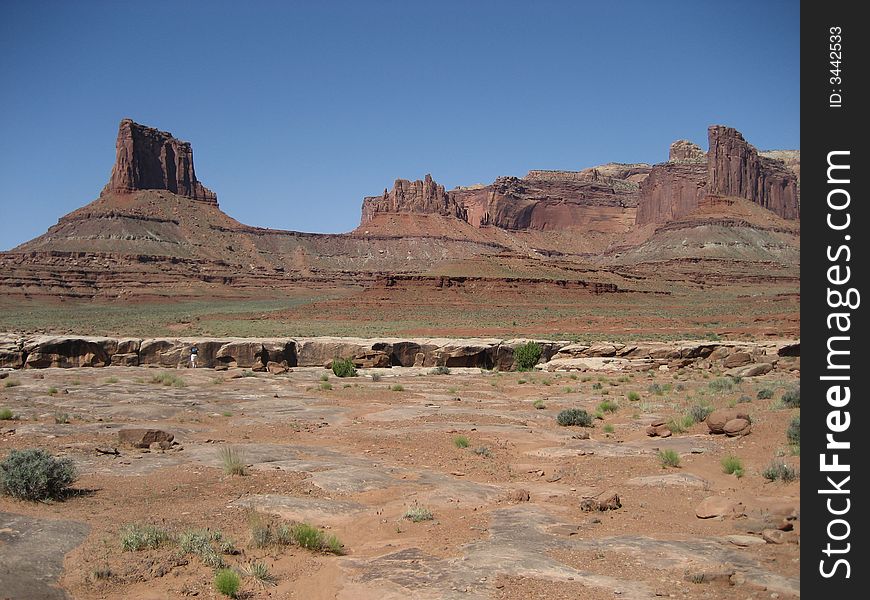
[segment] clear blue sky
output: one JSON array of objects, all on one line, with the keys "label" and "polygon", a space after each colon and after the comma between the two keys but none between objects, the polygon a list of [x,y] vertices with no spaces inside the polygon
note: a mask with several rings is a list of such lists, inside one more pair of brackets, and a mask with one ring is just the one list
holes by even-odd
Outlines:
[{"label": "clear blue sky", "polygon": [[671,141],[686,137],[706,148],[706,127],[713,122],[735,126],[758,148],[799,148],[799,3],[795,1],[733,1],[485,2],[461,1],[235,2],[158,1],[138,2],[0,0],[0,249],[8,249],[42,233],[62,215],[96,198],[110,175],[118,122],[126,116],[192,142],[199,180],[217,193],[223,210],[249,225],[320,232],[345,232],[357,226],[362,196],[378,194],[398,177],[416,179],[428,172],[445,187],[491,181],[498,175],[523,175],[531,168],[578,169],[605,162],[662,162]]}]

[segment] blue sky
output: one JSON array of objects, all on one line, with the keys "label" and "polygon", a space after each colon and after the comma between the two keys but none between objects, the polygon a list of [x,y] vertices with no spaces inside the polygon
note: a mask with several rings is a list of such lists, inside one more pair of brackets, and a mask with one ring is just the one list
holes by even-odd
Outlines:
[{"label": "blue sky", "polygon": [[795,1],[519,2],[445,1],[268,2],[58,2],[0,0],[0,249],[8,249],[42,233],[62,215],[96,198],[111,172],[118,121],[127,116],[193,143],[198,179],[217,193],[223,210],[249,225],[320,232],[346,232],[358,224],[361,199],[391,186],[395,177],[417,179],[428,173],[447,187],[490,181],[500,175],[523,175],[532,168],[579,169],[606,162],[666,161],[669,142],[686,137],[706,148],[706,126],[717,122],[738,128],[758,148],[799,148],[799,3]]}]

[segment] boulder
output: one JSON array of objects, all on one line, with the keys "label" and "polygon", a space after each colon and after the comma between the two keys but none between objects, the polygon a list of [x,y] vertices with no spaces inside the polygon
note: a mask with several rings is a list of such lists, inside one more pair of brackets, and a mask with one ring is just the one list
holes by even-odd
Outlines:
[{"label": "boulder", "polygon": [[355,367],[360,368],[387,368],[391,367],[391,356],[385,352],[377,350],[366,350],[355,354],[351,359]]},{"label": "boulder", "polygon": [[145,366],[176,367],[189,361],[189,345],[177,339],[159,338],[154,339],[146,339],[141,342],[139,354],[139,364]]},{"label": "boulder", "polygon": [[722,364],[726,368],[731,368],[740,367],[752,363],[752,356],[747,352],[735,352],[727,357]]},{"label": "boulder", "polygon": [[646,430],[646,434],[651,437],[662,437],[664,438],[672,436],[672,432],[666,423],[661,423],[656,425],[650,425]]},{"label": "boulder", "polygon": [[139,366],[139,355],[137,351],[136,353],[118,353],[111,356],[111,366]]},{"label": "boulder", "polygon": [[508,493],[507,497],[510,502],[528,502],[530,499],[530,494],[528,490],[520,488],[513,490]]},{"label": "boulder", "polygon": [[751,432],[751,424],[749,420],[742,418],[737,418],[727,421],[723,428],[723,432],[729,437],[733,437],[746,435]]},{"label": "boulder", "polygon": [[739,377],[753,377],[762,375],[770,372],[773,368],[773,364],[769,362],[760,362],[730,369],[725,372],[725,375],[736,378]]},{"label": "boulder", "polygon": [[697,517],[702,519],[717,518],[735,518],[745,514],[745,508],[743,504],[739,502],[725,497],[717,496],[711,496],[706,498],[696,507],[695,512]]},{"label": "boulder", "polygon": [[584,498],[580,503],[580,509],[585,512],[599,511],[616,510],[622,507],[618,493],[614,491],[606,491],[594,497]]},{"label": "boulder", "polygon": [[421,352],[416,353],[414,358],[413,367],[423,367],[425,361],[426,355]]},{"label": "boulder", "polygon": [[278,375],[286,373],[290,370],[289,369],[286,364],[269,361],[266,366],[268,372],[274,375]]},{"label": "boulder", "polygon": [[751,419],[747,413],[741,409],[735,408],[723,408],[715,410],[707,416],[706,423],[711,433],[718,434],[725,433],[725,425],[730,421],[737,419],[744,419],[751,423]]},{"label": "boulder", "polygon": [[166,442],[171,443],[174,439],[174,435],[165,431],[157,429],[139,428],[125,428],[118,431],[119,444],[124,444],[138,448],[147,448],[154,443]]},{"label": "boulder", "polygon": [[344,358],[351,357],[357,354],[372,350],[372,340],[357,338],[320,337],[322,338],[302,338],[296,340],[296,366],[306,367],[311,366],[322,366],[336,358]]},{"label": "boulder", "polygon": [[23,350],[23,340],[16,337],[0,337],[0,368],[9,368],[18,369],[23,367],[26,356]]}]

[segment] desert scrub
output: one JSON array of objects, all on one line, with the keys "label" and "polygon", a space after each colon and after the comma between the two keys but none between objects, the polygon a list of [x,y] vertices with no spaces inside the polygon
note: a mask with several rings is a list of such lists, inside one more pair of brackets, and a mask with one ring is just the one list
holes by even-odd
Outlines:
[{"label": "desert scrub", "polygon": [[592,418],[585,409],[572,408],[563,410],[557,415],[557,423],[562,426],[579,426],[588,427],[592,425]]},{"label": "desert scrub", "polygon": [[795,388],[785,392],[780,400],[780,404],[785,407],[790,408],[800,408],[800,388]]},{"label": "desert scrub", "polygon": [[771,388],[760,388],[757,393],[756,398],[760,400],[773,398],[774,392]]},{"label": "desert scrub", "polygon": [[445,366],[437,366],[430,370],[429,373],[431,375],[450,375],[450,369]]},{"label": "desert scrub", "polygon": [[47,391],[48,395],[53,396],[57,394],[58,392],[58,388],[54,387],[50,387]]},{"label": "desert scrub", "polygon": [[231,446],[222,446],[218,451],[222,466],[225,474],[230,475],[237,475],[242,476],[247,474],[246,467],[238,450]]},{"label": "desert scrub", "polygon": [[658,456],[660,462],[663,468],[672,467],[679,467],[680,463],[680,458],[679,454],[675,451],[671,449],[667,449],[659,451]]},{"label": "desert scrub", "polygon": [[784,482],[789,482],[798,478],[799,474],[795,469],[784,462],[780,460],[774,460],[766,467],[762,473],[763,477],[770,481],[782,480]]},{"label": "desert scrub", "polygon": [[543,351],[542,347],[537,342],[528,342],[525,344],[521,345],[514,349],[514,359],[516,367],[518,371],[528,371],[532,370],[541,358]]},{"label": "desert scrub", "polygon": [[37,501],[61,498],[76,478],[76,470],[71,459],[67,458],[57,459],[43,449],[25,449],[23,450],[12,450],[0,464],[0,491],[17,499]]},{"label": "desert scrub", "polygon": [[617,403],[611,400],[604,400],[597,405],[597,410],[603,413],[613,413],[617,411],[619,407]]},{"label": "desert scrub", "polygon": [[217,591],[230,598],[237,598],[241,584],[241,580],[238,574],[234,570],[223,568],[216,572],[214,580],[214,586]]},{"label": "desert scrub", "polygon": [[788,440],[791,445],[799,447],[800,445],[800,416],[798,415],[791,421],[786,431],[786,436]]},{"label": "desert scrub", "polygon": [[469,445],[469,437],[462,435],[458,435],[453,438],[453,444],[458,448],[467,448]]},{"label": "desert scrub", "polygon": [[684,432],[692,427],[695,423],[694,416],[687,414],[670,420],[667,424],[668,428],[675,434]]},{"label": "desert scrub", "polygon": [[328,536],[323,532],[315,527],[304,523],[299,523],[290,528],[290,535],[293,541],[299,546],[306,549],[340,555],[344,554],[343,545],[337,537],[333,535]]},{"label": "desert scrub", "polygon": [[70,417],[68,413],[55,413],[54,418],[55,424],[70,424]]},{"label": "desert scrub", "polygon": [[689,410],[688,415],[692,417],[693,422],[698,423],[704,422],[709,415],[709,414],[713,412],[713,407],[707,404],[700,403],[698,404],[694,404]]},{"label": "desert scrub", "polygon": [[718,378],[708,383],[708,387],[711,391],[716,392],[724,392],[732,390],[734,386],[734,379],[730,378]]},{"label": "desert scrub", "polygon": [[403,515],[404,519],[414,522],[433,520],[434,516],[431,510],[427,508],[419,506],[415,506],[408,509]]},{"label": "desert scrub", "polygon": [[640,394],[636,391],[629,391],[627,395],[628,400],[631,401],[636,402],[634,401],[639,401],[641,398]]},{"label": "desert scrub", "polygon": [[219,551],[214,546],[213,542],[221,544],[221,550],[232,550],[232,545],[224,543],[223,536],[220,531],[196,530],[189,530],[182,533],[178,539],[178,545],[183,555],[192,554],[198,556],[205,565],[218,570],[226,565]]},{"label": "desert scrub", "polygon": [[252,561],[245,570],[247,575],[254,579],[264,587],[272,586],[277,584],[277,578],[271,574],[268,567],[264,562]]},{"label": "desert scrub", "polygon": [[2,408],[0,411],[0,420],[14,420],[16,417],[12,411],[8,408]]},{"label": "desert scrub", "polygon": [[119,381],[120,380],[116,377],[112,376],[105,380],[105,383],[110,384],[118,383]]},{"label": "desert scrub", "polygon": [[546,405],[543,399],[537,399],[532,404],[535,409],[541,410],[546,409]]},{"label": "desert scrub", "polygon": [[604,433],[613,433],[614,431],[614,427],[612,424],[608,423],[603,426],[603,429]]},{"label": "desert scrub", "polygon": [[474,449],[474,453],[479,456],[486,458],[491,458],[492,454],[490,448],[486,446],[480,446]]},{"label": "desert scrub", "polygon": [[332,363],[332,372],[338,377],[355,377],[357,373],[356,367],[351,359],[347,359],[335,358]]},{"label": "desert scrub", "polygon": [[320,380],[322,382],[328,382],[329,380],[329,376],[327,373],[323,373],[322,375],[321,373]]},{"label": "desert scrub", "polygon": [[603,387],[602,383],[598,382],[597,382],[592,385],[592,389],[595,390],[601,390]]},{"label": "desert scrub", "polygon": [[380,373],[372,373],[370,376],[372,381],[374,382],[378,382],[380,381],[382,377]]},{"label": "desert scrub", "polygon": [[123,551],[139,551],[149,549],[156,549],[171,539],[169,533],[165,530],[154,525],[133,523],[123,526],[120,532],[120,538]]},{"label": "desert scrub", "polygon": [[150,383],[179,388],[187,387],[185,381],[172,373],[165,372],[154,376],[150,379]]},{"label": "desert scrub", "polygon": [[319,389],[322,391],[329,391],[333,389],[333,387],[331,383],[327,381],[326,381],[319,383]]},{"label": "desert scrub", "polygon": [[4,384],[5,389],[6,388],[10,388],[14,387],[19,386],[21,385],[19,381],[10,379],[8,379]]},{"label": "desert scrub", "polygon": [[396,392],[400,392],[404,391],[404,387],[400,384],[395,384],[390,387],[390,390]]},{"label": "desert scrub", "polygon": [[727,474],[732,474],[739,478],[744,475],[744,468],[741,460],[737,457],[732,455],[724,457],[721,462],[723,472]]}]

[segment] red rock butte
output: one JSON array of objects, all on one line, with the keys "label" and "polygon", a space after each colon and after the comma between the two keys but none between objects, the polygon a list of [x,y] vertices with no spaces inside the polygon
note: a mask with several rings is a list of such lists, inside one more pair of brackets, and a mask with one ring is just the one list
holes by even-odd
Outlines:
[{"label": "red rock butte", "polygon": [[137,124],[130,119],[123,119],[120,124],[116,145],[116,159],[109,182],[102,193],[127,193],[139,190],[156,189],[169,191],[184,197],[217,205],[217,196],[198,181],[195,173],[192,148],[189,142],[180,141],[167,132]]}]

